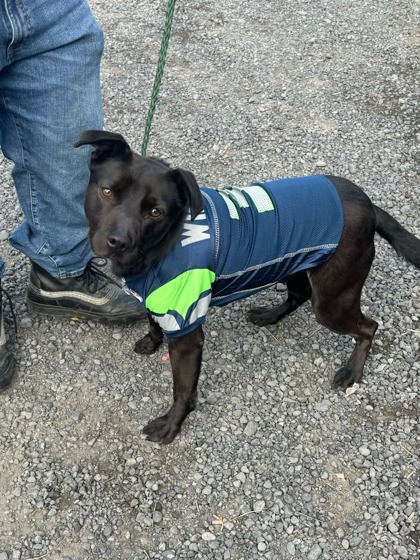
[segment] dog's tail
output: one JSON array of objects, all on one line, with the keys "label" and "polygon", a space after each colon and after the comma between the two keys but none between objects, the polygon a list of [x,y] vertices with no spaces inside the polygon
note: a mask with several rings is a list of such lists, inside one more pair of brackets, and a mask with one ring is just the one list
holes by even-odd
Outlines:
[{"label": "dog's tail", "polygon": [[374,204],[374,208],[376,217],[376,232],[382,237],[393,247],[399,256],[401,256],[420,270],[420,240],[404,228],[398,221],[385,211]]}]

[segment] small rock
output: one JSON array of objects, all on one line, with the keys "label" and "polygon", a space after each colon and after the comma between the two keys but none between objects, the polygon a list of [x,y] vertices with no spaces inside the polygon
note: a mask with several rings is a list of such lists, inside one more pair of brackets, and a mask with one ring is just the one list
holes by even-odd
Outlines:
[{"label": "small rock", "polygon": [[73,531],[76,533],[80,532],[82,528],[82,524],[77,520],[75,520],[72,525]]},{"label": "small rock", "polygon": [[321,556],[322,552],[322,551],[321,547],[317,544],[315,544],[309,551],[307,558],[307,560],[316,560]]},{"label": "small rock", "polygon": [[369,456],[371,452],[370,451],[366,446],[362,446],[359,448],[359,452],[362,456],[366,457]]},{"label": "small rock", "polygon": [[349,541],[347,539],[343,539],[342,542],[342,546],[345,550],[349,549]]},{"label": "small rock", "polygon": [[255,422],[251,421],[249,421],[244,430],[245,435],[246,435],[249,437],[253,436],[256,433],[257,429],[257,425]]},{"label": "small rock", "polygon": [[401,545],[402,546],[396,546],[396,550],[400,557],[404,560],[409,558],[409,554],[407,549],[406,547]]},{"label": "small rock", "polygon": [[264,510],[265,508],[265,501],[263,500],[257,500],[253,505],[253,511],[256,512],[260,512]]},{"label": "small rock", "polygon": [[107,539],[112,533],[112,527],[110,525],[106,525],[103,530],[103,534]]},{"label": "small rock", "polygon": [[388,530],[392,533],[398,533],[398,527],[394,524],[396,523],[390,522],[387,526]]},{"label": "small rock", "polygon": [[201,536],[203,540],[208,542],[216,540],[216,536],[212,533],[207,531],[208,532],[204,532]]},{"label": "small rock", "polygon": [[337,537],[341,538],[344,537],[344,533],[345,534],[342,528],[340,526],[338,529],[337,527],[336,533]]},{"label": "small rock", "polygon": [[209,393],[206,400],[207,404],[213,405],[219,402],[220,397],[218,394],[214,393]]},{"label": "small rock", "polygon": [[323,400],[322,402],[318,403],[316,403],[314,409],[320,412],[327,412],[331,405],[331,402],[327,400]]},{"label": "small rock", "polygon": [[295,545],[291,542],[290,541],[287,545],[287,551],[291,556],[295,556],[296,552],[296,550]]}]

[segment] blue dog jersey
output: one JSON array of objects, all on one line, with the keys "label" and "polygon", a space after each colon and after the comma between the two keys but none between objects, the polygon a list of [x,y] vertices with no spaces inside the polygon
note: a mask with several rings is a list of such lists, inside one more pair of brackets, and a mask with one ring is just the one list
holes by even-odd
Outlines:
[{"label": "blue dog jersey", "polygon": [[182,234],[165,257],[141,275],[124,279],[129,290],[140,299],[168,337],[182,336],[204,323],[209,305],[223,305],[250,295],[278,282],[299,271],[319,266],[331,257],[339,243],[343,226],[343,210],[339,196],[332,182],[323,175],[275,180],[243,188],[201,189],[206,208],[192,222],[187,215]]}]

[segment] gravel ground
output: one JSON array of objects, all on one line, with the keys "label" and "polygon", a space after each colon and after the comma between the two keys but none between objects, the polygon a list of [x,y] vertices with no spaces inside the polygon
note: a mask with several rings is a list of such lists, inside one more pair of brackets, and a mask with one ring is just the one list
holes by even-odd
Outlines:
[{"label": "gravel ground", "polygon": [[[245,321],[247,308],[283,298],[282,287],[210,313],[206,327],[207,336],[198,410],[188,418],[179,437],[166,448],[143,440],[140,428],[170,405],[171,373],[162,351],[149,358],[133,354],[134,341],[146,332],[146,325],[116,329],[91,323],[62,322],[29,315],[24,302],[29,263],[6,243],[7,236],[21,218],[9,176],[9,164],[0,161],[3,203],[0,212],[0,246],[9,268],[4,281],[13,298],[18,316],[17,376],[12,388],[0,396],[0,559],[99,560],[184,559],[226,560],[277,559],[391,560],[419,558],[419,467],[420,273],[398,258],[386,243],[378,239],[375,263],[363,294],[363,308],[380,323],[361,388],[349,397],[329,389],[333,373],[351,352],[351,342],[318,326],[308,304],[273,328],[260,330]],[[319,0],[178,2],[164,83],[148,152],[194,171],[202,185],[246,185],[255,180],[321,172],[345,175],[363,186],[371,198],[420,236],[419,200],[420,196],[419,59],[420,33],[419,0]],[[165,2],[154,0],[92,0],[91,4],[107,35],[103,80],[107,129],[123,133],[135,149],[139,149],[159,48]]]}]

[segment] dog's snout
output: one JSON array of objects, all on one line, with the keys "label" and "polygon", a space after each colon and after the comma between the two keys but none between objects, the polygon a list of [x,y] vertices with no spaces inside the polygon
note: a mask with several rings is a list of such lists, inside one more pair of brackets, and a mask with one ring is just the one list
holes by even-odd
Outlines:
[{"label": "dog's snout", "polygon": [[108,234],[107,241],[108,247],[115,251],[120,252],[122,252],[126,250],[129,244],[129,240],[127,235],[110,234],[109,236]]}]

